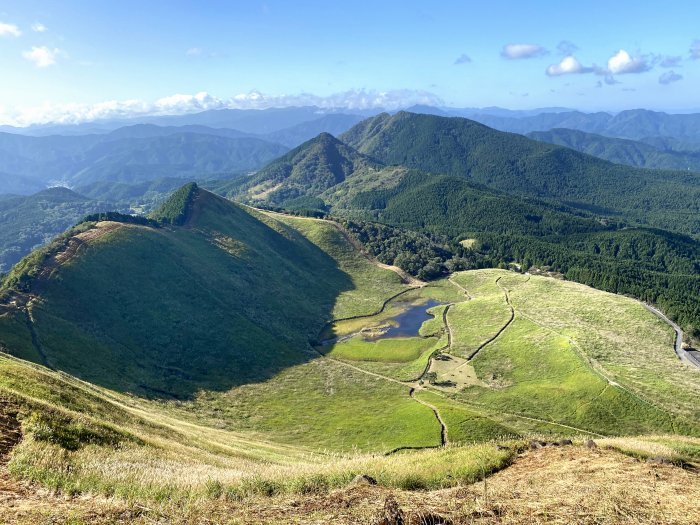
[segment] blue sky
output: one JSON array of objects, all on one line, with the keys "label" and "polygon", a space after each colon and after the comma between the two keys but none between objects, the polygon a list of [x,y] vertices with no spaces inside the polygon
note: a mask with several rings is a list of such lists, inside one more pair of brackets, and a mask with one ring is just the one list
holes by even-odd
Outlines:
[{"label": "blue sky", "polygon": [[667,110],[700,110],[700,2],[603,2],[483,1],[479,2],[255,1],[246,2],[133,0],[107,1],[64,0],[59,1],[5,0],[0,3],[0,123],[26,123],[50,120],[86,120],[94,117],[143,112],[173,112],[229,106],[252,107],[304,103],[369,105],[432,102],[461,107],[501,106],[513,109],[558,106],[592,110],[619,110],[637,107]]}]

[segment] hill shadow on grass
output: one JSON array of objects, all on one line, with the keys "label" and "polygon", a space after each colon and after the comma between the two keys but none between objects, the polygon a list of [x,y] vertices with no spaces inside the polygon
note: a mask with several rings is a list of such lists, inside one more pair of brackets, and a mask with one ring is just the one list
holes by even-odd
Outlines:
[{"label": "hill shadow on grass", "polygon": [[[308,343],[329,319],[339,293],[354,288],[352,278],[339,267],[337,261],[293,228],[279,221],[261,219],[225,200],[203,191],[189,226],[159,229],[129,225],[118,229],[93,243],[42,286],[41,299],[31,307],[35,340],[27,329],[24,348],[39,344],[49,366],[100,386],[145,397],[191,399],[200,390],[222,391],[247,383],[265,381],[284,369],[314,359]],[[22,344],[4,344],[18,356],[36,361],[37,351],[23,350]],[[0,319],[0,343],[8,326],[7,319]]]}]

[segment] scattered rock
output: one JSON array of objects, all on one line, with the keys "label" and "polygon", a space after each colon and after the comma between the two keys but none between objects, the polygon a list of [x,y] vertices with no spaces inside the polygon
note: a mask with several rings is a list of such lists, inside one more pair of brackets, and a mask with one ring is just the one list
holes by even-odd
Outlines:
[{"label": "scattered rock", "polygon": [[547,444],[546,442],[539,440],[531,440],[529,444],[530,448],[534,450],[535,449],[539,449],[543,448],[548,445]]},{"label": "scattered rock", "polygon": [[377,525],[407,525],[404,514],[394,497],[390,495],[385,500],[383,512],[383,516],[377,523]]},{"label": "scattered rock", "polygon": [[590,449],[594,449],[598,448],[596,442],[591,439],[590,439],[586,441],[585,446]]},{"label": "scattered rock", "polygon": [[454,523],[450,519],[442,516],[438,514],[427,512],[414,512],[410,517],[408,521],[408,525],[451,525]]},{"label": "scattered rock", "polygon": [[573,445],[573,443],[571,439],[563,439],[558,442],[559,447],[560,446],[568,446]]},{"label": "scattered rock", "polygon": [[359,474],[351,481],[351,486],[368,485],[377,485],[377,480],[372,477],[368,475],[364,474]]}]

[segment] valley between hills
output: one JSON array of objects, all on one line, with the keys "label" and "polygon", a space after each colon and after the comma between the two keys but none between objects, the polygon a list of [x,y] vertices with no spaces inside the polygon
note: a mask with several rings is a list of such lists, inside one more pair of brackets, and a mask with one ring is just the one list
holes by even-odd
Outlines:
[{"label": "valley between hills", "polygon": [[406,523],[519,523],[576,518],[581,523],[645,522],[692,523],[698,514],[700,448],[699,369],[677,358],[675,329],[636,300],[545,275],[490,268],[456,271],[446,278],[422,280],[376,258],[344,221],[294,216],[237,204],[189,183],[178,191],[146,220],[120,215],[84,222],[19,263],[4,279],[0,315],[0,424],[4,438],[0,448],[0,522],[29,523],[50,519],[78,523],[226,522],[235,523],[372,523],[398,516]]}]

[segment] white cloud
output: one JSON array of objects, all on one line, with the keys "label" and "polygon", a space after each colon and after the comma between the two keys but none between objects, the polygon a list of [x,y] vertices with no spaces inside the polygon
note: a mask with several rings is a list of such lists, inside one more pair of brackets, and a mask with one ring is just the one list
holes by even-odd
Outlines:
[{"label": "white cloud", "polygon": [[546,49],[539,45],[533,44],[524,44],[520,43],[516,44],[511,43],[504,46],[501,52],[501,56],[508,59],[524,59],[538,57],[547,54]]},{"label": "white cloud", "polygon": [[192,47],[187,50],[185,54],[189,57],[193,57],[200,56],[203,52],[202,48],[196,47]]},{"label": "white cloud", "polygon": [[589,73],[593,71],[593,68],[584,66],[573,56],[566,56],[557,64],[553,64],[547,67],[546,72],[547,76],[558,76],[570,74],[576,74]]},{"label": "white cloud", "polygon": [[43,33],[43,32],[47,31],[47,27],[43,24],[38,22],[31,24],[31,27],[32,31],[39,33]]},{"label": "white cloud", "polygon": [[462,54],[454,61],[454,65],[459,65],[467,63],[471,63],[472,61],[471,57],[470,57],[466,54]]},{"label": "white cloud", "polygon": [[23,52],[22,55],[25,59],[34,63],[37,68],[44,68],[56,64],[56,59],[61,52],[58,48],[51,49],[45,46],[38,47],[34,46],[28,51]]},{"label": "white cloud", "polygon": [[608,71],[612,74],[621,74],[640,73],[650,70],[651,66],[648,62],[646,57],[640,56],[632,57],[625,49],[620,49],[616,54],[609,58],[607,65]]},{"label": "white cloud", "polygon": [[161,98],[153,102],[138,100],[107,101],[95,104],[45,104],[39,107],[7,109],[0,111],[0,124],[23,126],[48,123],[69,124],[94,121],[104,119],[126,119],[136,117],[193,113],[211,109],[262,109],[274,107],[303,106],[318,106],[320,111],[341,108],[352,110],[361,110],[375,108],[394,110],[418,104],[424,105],[441,106],[445,104],[438,96],[426,91],[404,90],[382,91],[354,90],[325,96],[319,96],[307,93],[295,95],[268,95],[255,91],[235,95],[227,99],[220,99],[202,91],[194,95],[177,94]]},{"label": "white cloud", "polygon": [[659,78],[659,83],[666,85],[682,80],[683,76],[674,72],[673,69],[662,74]]},{"label": "white cloud", "polygon": [[700,39],[699,39],[697,40],[696,40],[691,44],[690,53],[692,59],[700,59]]},{"label": "white cloud", "polygon": [[22,33],[18,26],[8,23],[0,22],[0,37],[19,37]]}]

